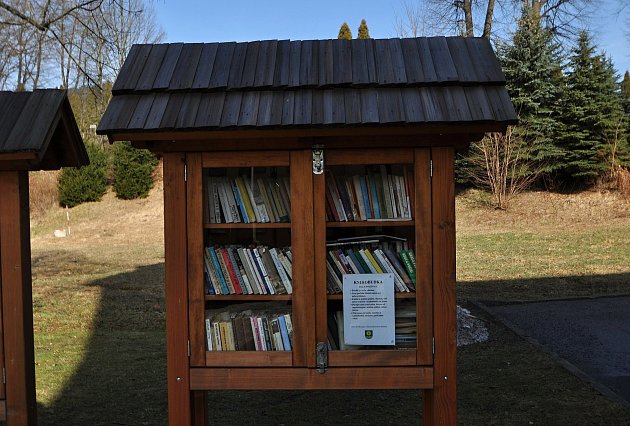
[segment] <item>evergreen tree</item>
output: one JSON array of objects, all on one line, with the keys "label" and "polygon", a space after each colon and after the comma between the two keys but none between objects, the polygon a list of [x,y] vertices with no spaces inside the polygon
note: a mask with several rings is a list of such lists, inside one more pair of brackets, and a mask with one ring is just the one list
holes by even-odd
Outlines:
[{"label": "evergreen tree", "polygon": [[[617,77],[611,60],[606,59],[604,55],[596,53],[597,48],[587,31],[583,31],[578,36],[577,45],[571,52],[567,66],[565,95],[562,100],[563,110],[564,132],[559,140],[563,153],[563,163],[559,173],[560,178],[566,183],[581,185],[592,185],[597,178],[609,171],[616,158],[624,157],[627,150],[626,143],[620,144],[625,138],[625,120]],[[613,145],[615,152],[610,152]]]},{"label": "evergreen tree", "polygon": [[357,38],[360,39],[370,39],[371,37],[370,38],[368,27],[366,22],[365,19],[362,19],[360,25],[358,29],[358,34]]},{"label": "evergreen tree", "polygon": [[107,188],[107,180],[106,176],[107,166],[107,156],[103,148],[95,143],[87,141],[86,146],[90,164],[79,168],[69,167],[63,168],[58,180],[59,196],[59,202],[62,207],[66,206],[73,207],[84,202],[99,201],[105,193]]},{"label": "evergreen tree", "polygon": [[626,115],[630,115],[630,72],[626,70],[623,80],[621,84],[621,94],[624,108]]},{"label": "evergreen tree", "polygon": [[114,144],[112,161],[113,169],[113,188],[118,198],[127,199],[143,198],[147,196],[150,190],[153,186],[153,172],[157,163],[156,157],[148,150],[135,148],[128,142],[122,142]]},{"label": "evergreen tree", "polygon": [[533,163],[532,169],[538,174],[549,173],[555,169],[560,152],[554,141],[560,126],[559,120],[558,101],[563,83],[561,79],[562,71],[559,47],[553,40],[551,33],[542,27],[539,19],[524,9],[518,23],[518,27],[513,35],[511,44],[500,47],[498,53],[507,82],[507,88],[519,118],[519,124],[514,130],[516,139],[528,145],[529,149],[521,152],[528,152],[526,160]]},{"label": "evergreen tree", "polygon": [[338,38],[339,39],[344,39],[351,40],[352,38],[352,33],[347,23],[345,21],[341,26],[339,31]]}]

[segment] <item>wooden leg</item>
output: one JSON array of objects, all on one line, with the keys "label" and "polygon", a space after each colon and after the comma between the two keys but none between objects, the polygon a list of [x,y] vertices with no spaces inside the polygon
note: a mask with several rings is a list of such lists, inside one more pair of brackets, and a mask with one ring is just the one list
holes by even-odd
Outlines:
[{"label": "wooden leg", "polygon": [[35,425],[37,421],[35,383],[32,300],[32,284],[31,269],[28,172],[0,172],[0,255],[2,290],[2,318],[4,337],[4,359],[6,371],[6,418],[9,425]]}]

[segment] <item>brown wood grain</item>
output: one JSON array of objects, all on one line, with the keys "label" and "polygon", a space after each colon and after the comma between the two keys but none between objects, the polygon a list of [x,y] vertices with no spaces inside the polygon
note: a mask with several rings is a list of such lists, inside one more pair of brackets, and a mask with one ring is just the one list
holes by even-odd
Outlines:
[{"label": "brown wood grain", "polygon": [[432,214],[430,163],[431,157],[430,149],[416,149],[414,153],[415,160],[413,189],[411,192],[414,197],[414,208],[413,215],[416,225],[415,232],[416,282],[417,360],[417,365],[429,365],[433,363],[432,347],[433,327],[433,272],[432,267],[433,263]]},{"label": "brown wood grain", "polygon": [[28,173],[23,171],[19,172],[0,172],[0,262],[2,278],[2,293],[4,332],[4,365],[6,369],[6,414],[8,425],[35,425],[37,421],[37,409],[35,393],[35,378],[33,332],[32,291],[29,210],[29,200]]},{"label": "brown wood grain", "polygon": [[433,163],[432,194],[433,261],[434,323],[435,350],[434,359],[434,388],[426,394],[424,411],[427,418],[440,424],[453,425],[457,423],[456,367],[456,331],[455,254],[454,161],[454,149],[449,147],[432,148],[431,156]]},{"label": "brown wood grain", "polygon": [[[325,193],[326,184],[324,174],[318,175],[313,175],[313,189],[314,211],[313,220],[314,232],[313,241],[314,275],[315,279],[314,286],[315,332],[315,345],[320,342],[327,342],[328,336],[327,320],[328,321],[326,286],[326,232],[325,209],[326,198]],[[313,358],[311,367],[316,366],[315,352],[315,348],[312,348]],[[326,152],[323,160],[327,161]]]},{"label": "brown wood grain", "polygon": [[203,223],[203,195],[201,153],[190,153],[186,155],[187,175],[186,189],[187,193],[187,220],[188,258],[188,305],[189,309],[188,316],[190,340],[190,366],[205,366],[205,348],[206,344],[205,329],[205,296],[203,253],[204,248]]},{"label": "brown wood grain", "polygon": [[0,402],[0,421],[6,421],[7,418],[6,413],[6,401],[3,399],[1,399]]},{"label": "brown wood grain", "polygon": [[252,151],[250,152],[242,152],[237,155],[231,152],[203,153],[203,167],[211,168],[212,167],[250,167],[253,165],[256,167],[283,166],[289,166],[290,153],[286,151]]},{"label": "brown wood grain", "polygon": [[292,224],[291,233],[292,249],[294,256],[292,265],[294,284],[292,319],[294,323],[293,342],[293,365],[301,367],[314,364],[314,333],[313,324],[315,320],[314,303],[314,279],[312,271],[315,266],[313,255],[314,209],[312,196],[313,190],[313,182],[311,170],[312,159],[310,151],[292,151],[291,156],[290,176],[291,182],[291,214]]},{"label": "brown wood grain", "polygon": [[[291,367],[293,363],[293,353],[290,351],[215,351],[215,352],[205,352],[206,364],[210,367]],[[294,338],[297,330],[294,330]]]},{"label": "brown wood grain", "polygon": [[163,156],[164,195],[164,229],[165,251],[165,282],[167,361],[168,403],[169,410],[168,414],[169,424],[191,424],[191,398],[189,382],[188,333],[189,326],[188,317],[188,285],[187,262],[188,258],[186,237],[187,233],[186,200],[186,184],[184,177],[185,155],[174,153]]},{"label": "brown wood grain", "polygon": [[331,390],[342,389],[427,389],[433,385],[433,372],[431,368],[416,367],[348,368],[339,367],[329,369],[323,374],[314,369],[306,368],[196,368],[190,369],[191,385],[192,389],[217,389],[248,390],[253,389],[286,390],[294,389],[303,390],[327,389]]},{"label": "brown wood grain", "polygon": [[[3,311],[2,296],[2,275],[0,271],[0,372],[5,368],[4,357],[4,350],[3,343],[4,339],[3,322],[2,309]],[[4,405],[4,400],[6,397],[5,389],[5,385],[3,381],[0,381],[0,400]],[[0,253],[0,259],[2,254]],[[1,416],[0,420],[2,420]],[[0,236],[1,239],[1,233]]]},{"label": "brown wood grain", "polygon": [[379,164],[410,164],[414,162],[413,154],[413,150],[409,149],[398,149],[393,148],[385,150],[377,150],[359,149],[355,150],[347,149],[337,149],[326,151],[326,165],[332,165]]},{"label": "brown wood grain", "polygon": [[416,364],[416,351],[412,349],[405,349],[403,350],[393,349],[391,350],[355,350],[333,351],[328,351],[329,359],[329,365],[332,367],[372,367],[376,366],[380,367],[393,366],[408,366]]}]

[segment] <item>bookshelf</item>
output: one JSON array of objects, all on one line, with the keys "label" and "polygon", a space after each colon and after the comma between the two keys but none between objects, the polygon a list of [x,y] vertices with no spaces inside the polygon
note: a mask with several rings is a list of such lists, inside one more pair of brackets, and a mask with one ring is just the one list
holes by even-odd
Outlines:
[{"label": "bookshelf", "polygon": [[[487,39],[434,37],[378,40],[273,40],[237,43],[134,45],[112,89],[113,97],[96,132],[116,141],[129,140],[164,156],[166,319],[170,424],[206,424],[207,391],[221,389],[423,389],[423,423],[456,425],[456,365],[454,167],[455,150],[463,150],[487,132],[501,132],[517,121],[499,64]],[[345,298],[362,285],[362,272],[387,271],[372,300],[381,297],[390,322],[384,326],[389,340],[380,338],[376,330],[365,330],[365,339],[375,337],[379,345],[342,346],[340,337]],[[290,315],[292,334],[272,331],[280,316]],[[207,343],[206,318],[217,332],[222,339]],[[273,248],[278,258],[258,264],[257,254],[269,254]],[[268,288],[263,267],[278,271]],[[265,337],[265,350],[252,345],[251,336]],[[264,315],[270,332],[259,334]],[[341,285],[352,288],[344,296]]]}]

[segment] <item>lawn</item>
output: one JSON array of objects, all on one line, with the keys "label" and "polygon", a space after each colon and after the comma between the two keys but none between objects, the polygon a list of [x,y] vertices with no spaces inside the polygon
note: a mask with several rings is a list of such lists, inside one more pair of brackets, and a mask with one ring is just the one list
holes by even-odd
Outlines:
[{"label": "lawn", "polygon": [[[38,413],[40,425],[82,424],[156,425],[166,423],[166,362],[164,329],[163,250],[161,188],[156,188],[147,200],[120,201],[108,194],[103,202],[83,205],[70,210],[70,237],[55,238],[52,231],[68,226],[66,211],[58,209],[32,223],[33,286]],[[471,299],[491,303],[621,294],[630,294],[630,204],[610,194],[590,193],[571,195],[531,193],[518,198],[508,212],[493,210],[484,205],[484,195],[474,192],[458,196],[458,300],[469,308]],[[491,336],[489,342],[461,348],[458,355],[459,383],[458,394],[460,424],[630,424],[630,414],[563,369],[548,356],[477,310],[473,312],[487,320]],[[211,421],[215,424],[416,424],[420,415],[420,392],[408,391],[338,391],[334,392],[214,392],[209,397]]]}]

